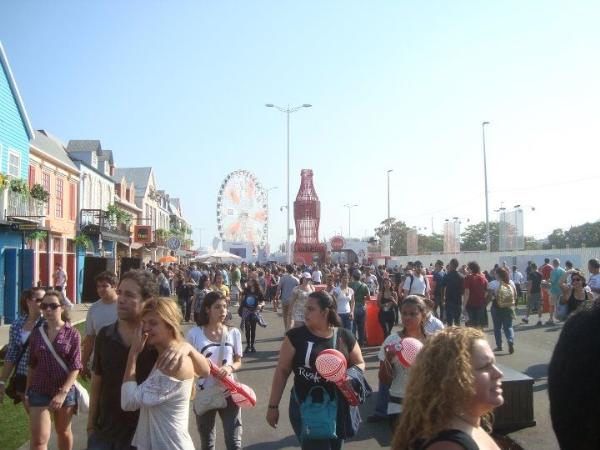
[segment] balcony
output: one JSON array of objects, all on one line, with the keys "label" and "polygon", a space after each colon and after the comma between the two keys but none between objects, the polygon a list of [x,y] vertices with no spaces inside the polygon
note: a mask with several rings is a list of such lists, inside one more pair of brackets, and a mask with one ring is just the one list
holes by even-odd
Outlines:
[{"label": "balcony", "polygon": [[8,188],[0,192],[0,221],[7,222],[24,222],[34,224],[43,228],[45,213],[45,204],[43,201],[31,198],[29,195],[23,195],[22,193],[13,191]]},{"label": "balcony", "polygon": [[79,221],[80,225],[80,230],[84,233],[90,235],[97,235],[102,234],[103,239],[119,241],[125,243],[129,243],[130,233],[130,226],[126,224],[117,222],[115,218],[110,216],[107,211],[98,209],[82,209],[80,212],[80,217]]}]

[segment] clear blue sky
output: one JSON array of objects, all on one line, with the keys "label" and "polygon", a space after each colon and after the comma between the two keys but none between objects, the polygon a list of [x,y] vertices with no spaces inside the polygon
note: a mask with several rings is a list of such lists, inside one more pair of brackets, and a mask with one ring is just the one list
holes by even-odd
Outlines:
[{"label": "clear blue sky", "polygon": [[386,171],[391,168],[392,215],[412,225],[441,231],[444,218],[457,216],[476,221],[484,219],[481,122],[488,119],[487,140],[491,210],[517,203],[536,206],[536,212],[526,214],[525,232],[542,238],[556,228],[600,219],[597,206],[600,161],[598,123],[600,116],[599,2],[509,1],[498,2],[454,1],[407,2],[391,1],[218,1],[57,1],[5,0],[0,3],[1,37],[34,127],[46,129],[62,139],[100,139],[104,148],[113,149],[118,167],[154,166],[159,187],[182,199],[185,213],[206,246],[216,234],[215,206],[218,187],[228,172],[240,168],[251,170],[267,187],[278,186],[271,194],[271,246],[276,247],[285,237],[285,213],[278,210],[285,202],[285,116],[262,105],[313,103],[314,107],[292,115],[292,201],[297,192],[301,168],[312,168],[322,205],[321,238],[348,231],[346,203],[356,203],[352,218],[352,235],[367,235],[387,216]]}]

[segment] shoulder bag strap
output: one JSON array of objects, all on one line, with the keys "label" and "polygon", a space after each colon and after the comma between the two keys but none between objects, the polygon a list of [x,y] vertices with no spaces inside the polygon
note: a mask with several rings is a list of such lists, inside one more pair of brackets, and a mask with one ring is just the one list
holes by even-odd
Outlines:
[{"label": "shoulder bag strap", "polygon": [[22,358],[26,352],[30,342],[31,337],[31,333],[37,328],[38,328],[42,325],[43,321],[41,317],[35,324],[29,335],[26,340],[22,345],[21,351],[20,352],[15,362],[14,366],[14,370],[16,371],[19,365]]},{"label": "shoulder bag strap", "polygon": [[222,335],[221,341],[219,349],[219,357],[218,362],[219,360],[219,365],[222,365],[223,358],[224,354],[225,346],[227,338],[228,328],[225,326],[223,326]]},{"label": "shoulder bag strap", "polygon": [[53,346],[45,332],[42,326],[41,328],[40,326],[39,330],[44,341],[55,359],[64,371],[68,373],[70,372],[67,367],[65,363],[56,352]]},{"label": "shoulder bag strap", "polygon": [[337,341],[338,333],[338,327],[334,327],[333,340],[334,347],[333,348],[337,350],[338,348],[338,339]]}]

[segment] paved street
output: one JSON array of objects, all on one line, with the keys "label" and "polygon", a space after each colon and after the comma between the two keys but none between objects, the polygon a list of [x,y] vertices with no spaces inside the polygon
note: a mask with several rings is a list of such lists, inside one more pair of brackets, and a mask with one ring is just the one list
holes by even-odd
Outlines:
[{"label": "paved street", "polygon": [[[298,444],[290,425],[287,415],[288,397],[284,396],[281,406],[281,417],[279,427],[275,430],[267,425],[265,419],[267,402],[271,384],[272,374],[277,362],[282,326],[280,317],[272,312],[267,311],[265,316],[270,325],[267,329],[257,329],[257,353],[245,358],[243,367],[238,378],[255,389],[258,399],[256,408],[243,411],[244,432],[243,437],[244,448],[261,450],[298,448]],[[534,409],[537,426],[515,432],[509,435],[527,449],[537,449],[552,450],[558,448],[551,426],[548,411],[547,384],[547,366],[552,350],[562,326],[548,327],[525,326],[519,325],[516,329],[516,351],[514,355],[503,354],[498,356],[498,361],[502,364],[526,373],[535,379],[534,392]],[[369,424],[365,422],[362,426],[359,435],[344,446],[348,449],[359,449],[388,448],[390,444],[390,434],[387,424]],[[377,373],[376,348],[368,348],[363,352],[367,363],[367,377],[373,388],[377,389]],[[75,449],[85,449],[85,415],[74,419]],[[362,408],[364,420],[372,412],[376,395],[374,394]],[[190,417],[190,431],[198,449],[200,448],[193,412]],[[217,440],[217,448],[225,449],[220,425],[218,425]],[[55,439],[53,439],[49,448],[56,449]],[[290,376],[286,393],[291,386],[292,377]],[[490,344],[493,344],[493,337],[490,332]]]}]

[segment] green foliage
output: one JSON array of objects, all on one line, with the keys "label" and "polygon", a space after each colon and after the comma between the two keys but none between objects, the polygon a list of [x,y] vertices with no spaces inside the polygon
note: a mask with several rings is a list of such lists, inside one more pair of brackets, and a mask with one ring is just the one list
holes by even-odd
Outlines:
[{"label": "green foliage", "polygon": [[168,231],[164,229],[160,228],[155,230],[155,234],[156,238],[163,239],[163,240],[167,239],[169,235],[169,231]]},{"label": "green foliage", "polygon": [[407,237],[406,235],[409,228],[403,221],[398,221],[394,218],[392,218],[383,220],[380,226],[375,229],[375,233],[380,239],[385,235],[389,233],[390,235],[390,246],[391,256],[407,255]]},{"label": "green foliage", "polygon": [[419,253],[443,252],[443,247],[444,239],[443,234],[437,234],[435,233],[430,235],[418,235],[418,247]]},{"label": "green foliage", "polygon": [[547,238],[547,243],[543,245],[545,249],[570,247],[574,248],[581,247],[600,247],[600,221],[588,223],[572,227],[566,231],[562,229],[555,229]]},{"label": "green foliage", "polygon": [[47,235],[48,235],[47,231],[41,230],[36,230],[38,231],[34,231],[28,235],[29,239],[34,240],[39,240],[46,239]]},{"label": "green foliage", "polygon": [[32,187],[30,191],[30,194],[32,198],[42,201],[46,203],[48,202],[50,195],[43,187],[42,185],[36,183]]},{"label": "green foliage", "polygon": [[114,204],[110,204],[107,208],[107,213],[110,218],[118,223],[127,225],[131,224],[132,219],[132,215],[123,210]]},{"label": "green foliage", "polygon": [[27,196],[29,194],[29,190],[28,183],[24,180],[16,178],[14,178],[10,180],[9,185],[10,190],[14,192],[22,194],[23,196]]},{"label": "green foliage", "polygon": [[80,233],[74,238],[73,242],[75,246],[75,247],[82,248],[86,250],[90,250],[92,246],[92,243],[90,239],[86,234]]},{"label": "green foliage", "polygon": [[[478,223],[467,226],[461,234],[461,251],[471,251],[486,250],[487,246],[486,241],[486,222],[480,222]],[[499,248],[499,224],[497,221],[493,221],[489,223],[490,225],[491,252],[497,252]]]}]

